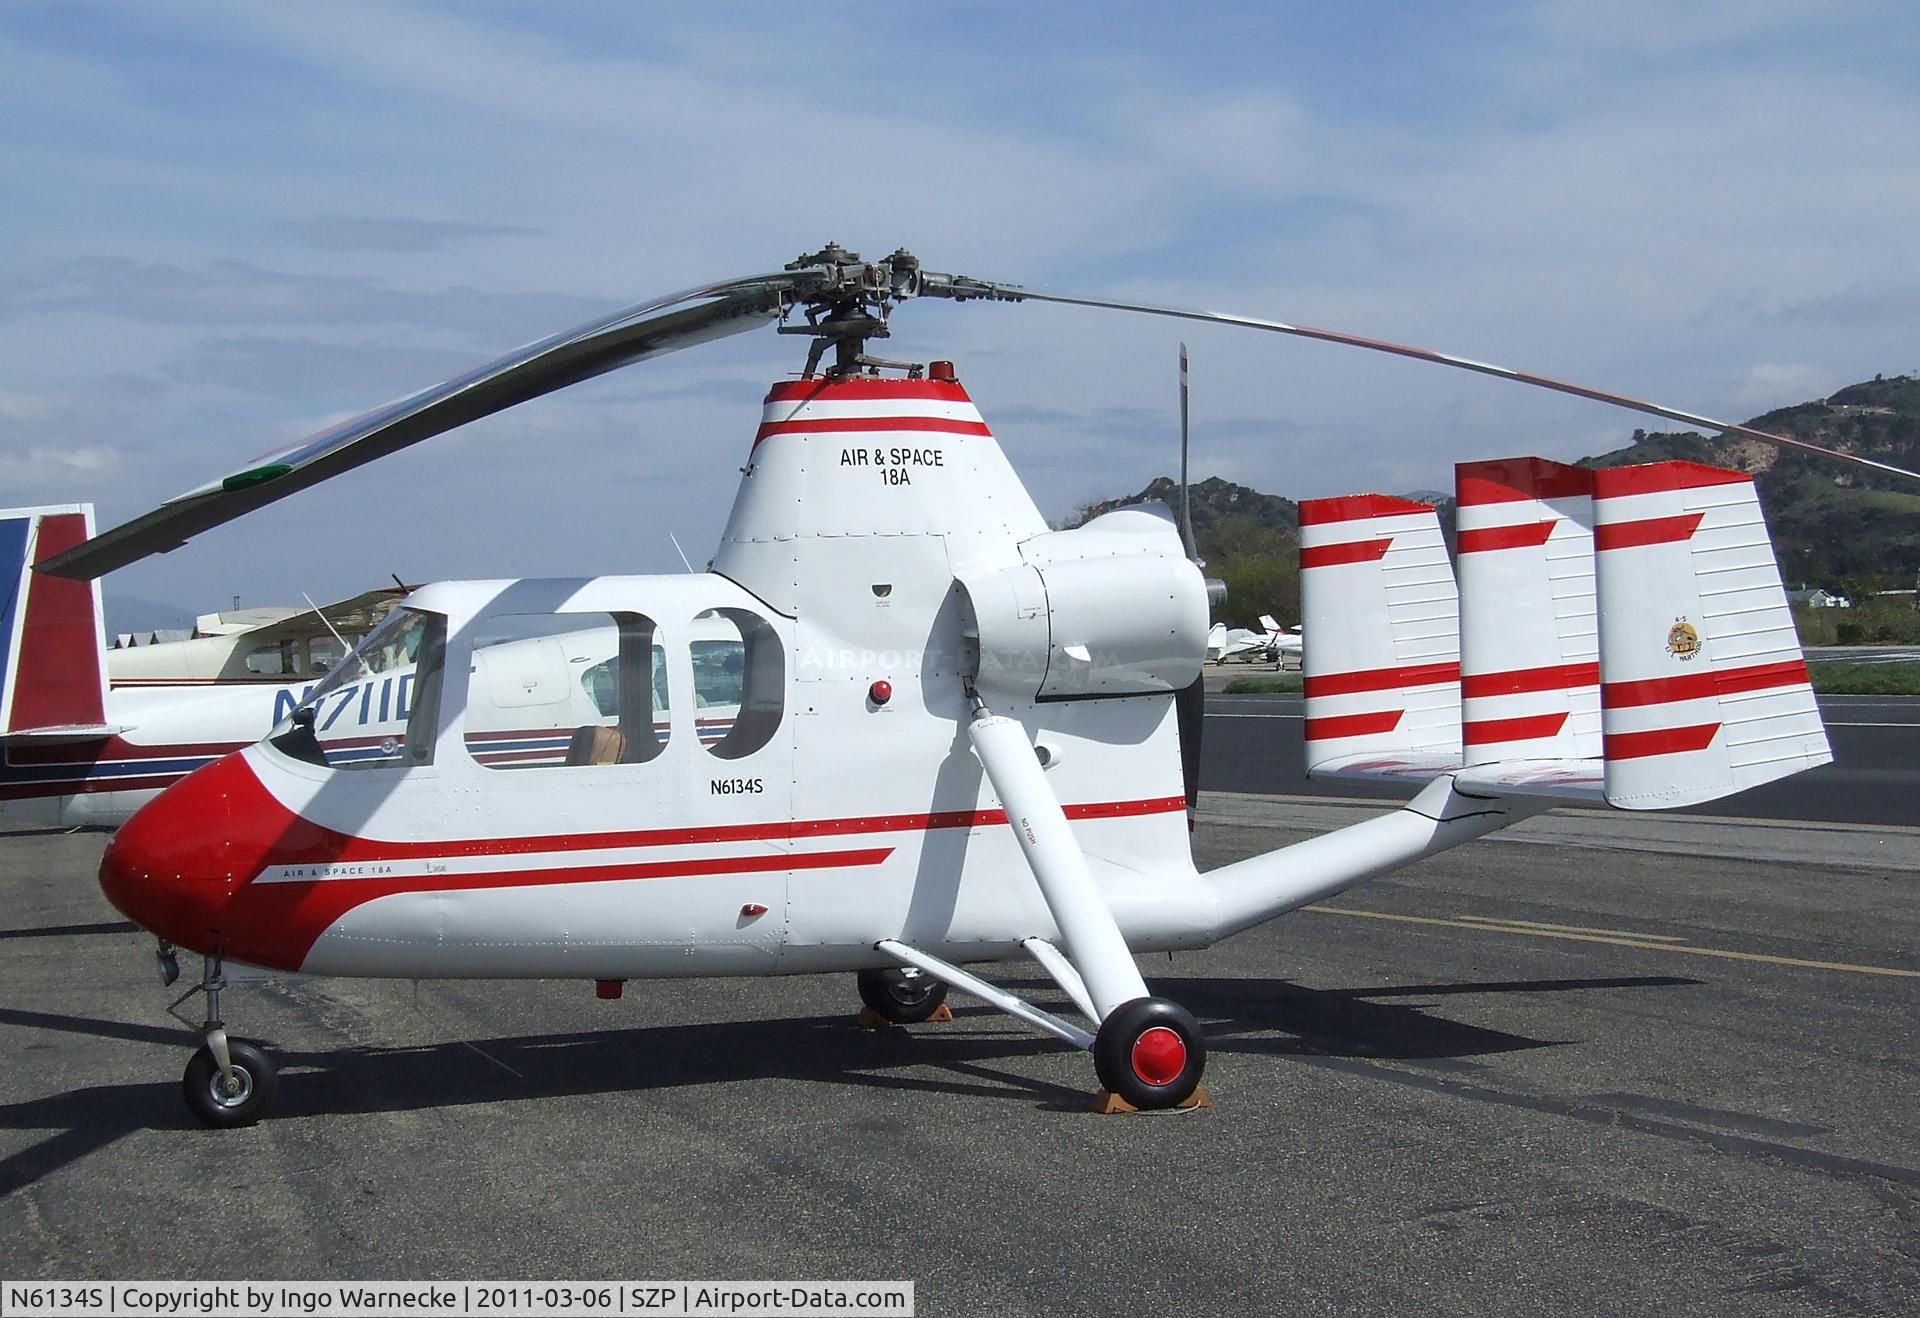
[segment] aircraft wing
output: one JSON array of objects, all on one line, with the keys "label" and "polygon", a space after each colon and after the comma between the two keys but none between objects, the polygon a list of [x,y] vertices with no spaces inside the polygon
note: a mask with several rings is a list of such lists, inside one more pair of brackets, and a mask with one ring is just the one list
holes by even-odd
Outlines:
[{"label": "aircraft wing", "polygon": [[368,632],[383,619],[406,593],[396,587],[373,589],[352,597],[285,617],[242,633],[249,646],[258,646],[311,635],[322,629],[353,635]]}]

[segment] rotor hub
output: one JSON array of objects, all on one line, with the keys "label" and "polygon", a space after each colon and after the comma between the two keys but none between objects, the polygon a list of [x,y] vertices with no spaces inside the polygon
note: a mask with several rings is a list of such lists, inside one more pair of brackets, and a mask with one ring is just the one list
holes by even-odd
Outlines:
[{"label": "rotor hub", "polygon": [[810,378],[818,374],[828,348],[834,349],[833,362],[824,372],[830,379],[885,368],[906,370],[910,378],[919,378],[925,370],[922,364],[874,358],[865,352],[867,341],[889,337],[889,315],[895,305],[918,296],[948,297],[957,300],[978,297],[1018,300],[993,286],[970,278],[924,271],[918,258],[902,247],[880,261],[869,262],[834,242],[817,251],[802,255],[784,267],[788,272],[808,272],[818,278],[818,287],[793,296],[793,305],[804,311],[805,324],[780,324],[779,333],[805,335],[813,338],[803,376]]}]

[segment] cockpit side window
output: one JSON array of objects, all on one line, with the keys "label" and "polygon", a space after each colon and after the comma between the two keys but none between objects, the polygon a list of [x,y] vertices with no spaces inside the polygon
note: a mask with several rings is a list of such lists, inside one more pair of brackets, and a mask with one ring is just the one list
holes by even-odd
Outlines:
[{"label": "cockpit side window", "polygon": [[784,648],[774,627],[753,612],[733,607],[704,611],[693,620],[691,648],[694,681],[696,726],[701,743],[717,758],[741,759],[763,748],[777,731],[784,713]]},{"label": "cockpit side window", "polygon": [[320,682],[295,704],[280,721],[268,743],[295,759],[342,770],[432,763],[446,642],[446,624],[443,615],[402,607],[396,609]]},{"label": "cockpit side window", "polygon": [[563,768],[647,762],[663,752],[669,736],[664,654],[651,618],[625,612],[496,616],[476,623],[465,711],[464,741],[475,761],[491,769]]}]

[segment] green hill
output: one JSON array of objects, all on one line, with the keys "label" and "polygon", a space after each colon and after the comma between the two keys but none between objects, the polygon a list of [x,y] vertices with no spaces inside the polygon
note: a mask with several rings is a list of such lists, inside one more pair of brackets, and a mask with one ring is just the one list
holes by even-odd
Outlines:
[{"label": "green hill", "polygon": [[[1207,573],[1228,583],[1228,601],[1216,618],[1238,628],[1253,626],[1261,613],[1270,613],[1289,626],[1300,617],[1297,557],[1298,503],[1213,476],[1190,486],[1191,514],[1199,555],[1207,563]],[[1179,513],[1179,488],[1173,477],[1158,477],[1135,495],[1082,505],[1065,524],[1072,527],[1119,507],[1158,499]]]},{"label": "green hill", "polygon": [[[1754,474],[1788,587],[1819,585],[1852,595],[1875,588],[1912,587],[1920,565],[1920,486],[1907,479],[1744,438],[1636,431],[1629,446],[1582,462],[1600,468],[1679,457]],[[1824,399],[1770,412],[1747,423],[1832,449],[1920,470],[1920,376],[1895,376],[1852,385]]]}]

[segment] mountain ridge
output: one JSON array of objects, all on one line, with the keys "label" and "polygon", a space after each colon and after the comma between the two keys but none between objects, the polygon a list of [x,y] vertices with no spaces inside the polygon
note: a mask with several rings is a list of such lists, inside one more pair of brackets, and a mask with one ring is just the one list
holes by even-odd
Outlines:
[{"label": "mountain ridge", "polygon": [[[1846,594],[1884,588],[1912,588],[1920,568],[1920,485],[1895,475],[1737,435],[1710,436],[1694,431],[1658,432],[1636,429],[1626,446],[1577,460],[1579,465],[1598,468],[1680,459],[1749,472],[1755,480],[1787,587],[1822,586]],[[1270,608],[1287,621],[1297,618],[1298,501],[1211,476],[1192,486],[1192,515],[1198,547],[1210,573],[1228,581],[1229,599],[1222,620],[1243,625]],[[1920,469],[1920,375],[1894,375],[1848,385],[1827,397],[1772,410],[1746,422],[1749,426],[1910,469]],[[1070,527],[1121,506],[1159,498],[1178,510],[1179,486],[1170,477],[1158,477],[1136,495],[1084,504],[1064,523]],[[1449,539],[1452,533],[1452,498],[1442,495],[1434,501]]]}]

